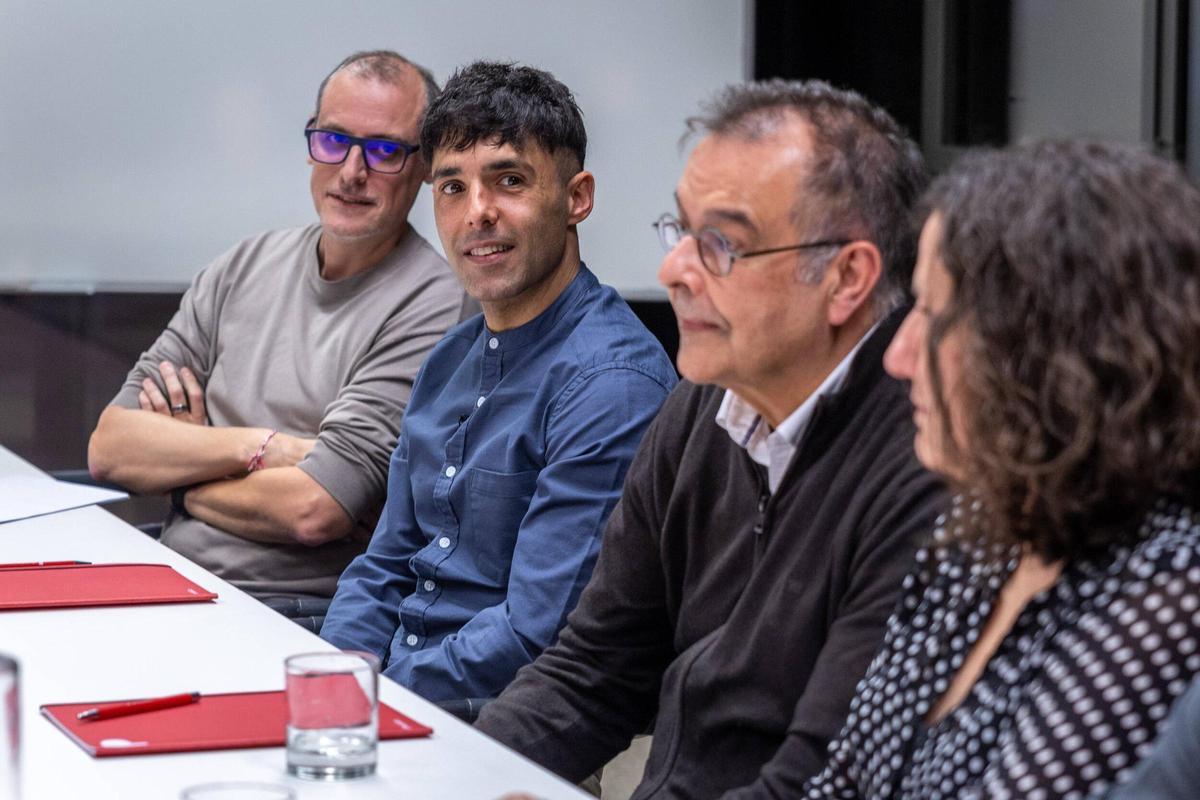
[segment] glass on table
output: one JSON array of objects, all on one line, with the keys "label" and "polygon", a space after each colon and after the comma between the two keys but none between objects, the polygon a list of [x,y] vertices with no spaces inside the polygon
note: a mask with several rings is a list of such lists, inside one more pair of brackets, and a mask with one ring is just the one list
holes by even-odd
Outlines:
[{"label": "glass on table", "polygon": [[319,780],[341,780],[368,776],[375,772],[378,731],[377,695],[379,660],[372,654],[348,651],[311,653],[291,656],[285,660],[286,696],[288,711],[287,738],[287,772],[298,777]]},{"label": "glass on table", "polygon": [[19,670],[17,662],[11,658],[0,655],[0,800],[17,800],[20,796],[20,765]]},{"label": "glass on table", "polygon": [[290,788],[276,784],[245,782],[218,782],[197,785],[185,788],[180,795],[180,800],[296,800],[296,795]]}]

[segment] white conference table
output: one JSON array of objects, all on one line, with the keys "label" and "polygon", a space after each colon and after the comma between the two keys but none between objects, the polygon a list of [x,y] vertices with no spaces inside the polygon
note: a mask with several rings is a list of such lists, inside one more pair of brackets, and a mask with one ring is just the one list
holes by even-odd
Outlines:
[{"label": "white conference table", "polygon": [[[176,798],[183,787],[216,780],[273,782],[290,785],[299,800],[401,798],[495,798],[509,791],[524,791],[546,799],[587,797],[581,791],[476,731],[388,679],[380,680],[380,700],[434,729],[430,738],[380,742],[378,773],[368,778],[338,783],[307,782],[286,776],[283,747],[93,759],[38,713],[42,704],[170,695],[188,690],[208,693],[283,689],[283,657],[299,652],[333,650],[328,644],[97,506],[0,524],[0,562],[67,560],[164,563],[220,596],[215,602],[173,605],[0,612],[0,651],[20,661],[23,800]],[[42,473],[0,446],[0,475]]]}]

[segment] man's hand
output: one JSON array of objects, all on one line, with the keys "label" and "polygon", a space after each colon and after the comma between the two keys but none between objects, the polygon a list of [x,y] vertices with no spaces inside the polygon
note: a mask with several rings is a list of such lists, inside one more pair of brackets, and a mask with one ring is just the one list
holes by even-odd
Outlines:
[{"label": "man's hand", "polygon": [[[159,371],[167,390],[165,395],[152,379],[145,377],[139,397],[139,405],[142,410],[154,412],[182,422],[205,426],[209,424],[206,414],[204,391],[193,372],[188,367],[176,368],[169,360],[159,363]],[[261,469],[295,466],[305,457],[315,444],[316,439],[308,439],[277,432],[271,438],[263,456]]]},{"label": "man's hand", "polygon": [[165,396],[154,381],[148,377],[143,380],[143,387],[138,397],[140,409],[165,415],[180,421],[200,425],[208,425],[203,389],[192,371],[187,366],[177,370],[175,366],[167,360],[159,363],[159,370],[168,391]]}]

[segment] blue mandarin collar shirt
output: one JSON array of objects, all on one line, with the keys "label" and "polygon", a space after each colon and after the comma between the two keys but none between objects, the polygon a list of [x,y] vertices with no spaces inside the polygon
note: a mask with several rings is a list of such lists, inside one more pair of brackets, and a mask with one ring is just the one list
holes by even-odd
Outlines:
[{"label": "blue mandarin collar shirt", "polygon": [[433,701],[494,697],[519,669],[553,642],[593,570],[605,521],[620,496],[624,476],[645,430],[677,379],[665,352],[617,294],[581,265],[579,273],[548,309],[524,326],[499,333],[489,331],[480,315],[457,326],[433,349],[418,377],[390,465],[387,500],[369,548],[343,572],[321,636],[341,648],[372,651],[384,659],[384,673]]}]

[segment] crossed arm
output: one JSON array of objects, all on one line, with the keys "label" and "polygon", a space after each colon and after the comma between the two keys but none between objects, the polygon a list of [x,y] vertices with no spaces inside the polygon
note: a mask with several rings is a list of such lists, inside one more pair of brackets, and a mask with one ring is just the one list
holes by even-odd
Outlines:
[{"label": "crossed arm", "polygon": [[[208,425],[203,388],[192,370],[163,361],[158,366],[166,391],[149,378],[144,379],[137,409],[110,406],[104,410],[88,444],[88,464],[93,477],[118,483],[140,493],[160,493],[186,486],[185,509],[194,517],[233,534],[255,541],[317,545],[340,538],[351,532],[353,521],[339,503],[315,480],[297,466],[316,441],[255,427],[216,427]],[[248,466],[265,441],[260,469],[248,473]]]}]

